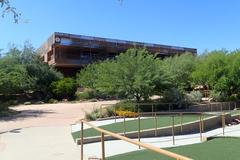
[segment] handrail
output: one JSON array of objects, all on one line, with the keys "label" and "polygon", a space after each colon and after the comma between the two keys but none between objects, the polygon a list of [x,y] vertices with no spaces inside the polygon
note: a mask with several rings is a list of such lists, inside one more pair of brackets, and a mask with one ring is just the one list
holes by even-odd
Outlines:
[{"label": "handrail", "polygon": [[[105,133],[106,134],[116,138],[130,143],[150,150],[166,156],[173,158],[177,160],[192,160],[192,159],[175,153],[159,148],[148,144],[142,143],[120,135],[103,129],[96,126],[84,120],[81,120],[82,126],[81,128],[83,129],[83,124],[85,124],[102,133],[102,135],[103,137]],[[81,140],[81,144],[83,144],[83,139]],[[101,138],[104,139],[104,138],[105,137]],[[83,138],[83,136],[81,137]]]}]

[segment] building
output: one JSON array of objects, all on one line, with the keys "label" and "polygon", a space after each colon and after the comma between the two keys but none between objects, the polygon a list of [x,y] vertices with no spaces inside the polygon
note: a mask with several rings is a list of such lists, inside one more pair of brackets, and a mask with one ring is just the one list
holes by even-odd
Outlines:
[{"label": "building", "polygon": [[44,62],[54,66],[65,75],[73,75],[79,70],[88,64],[96,61],[109,59],[113,59],[117,55],[125,51],[130,48],[135,47],[140,48],[146,48],[150,52],[154,54],[158,57],[163,58],[169,56],[179,55],[188,52],[193,54],[197,54],[197,50],[193,48],[189,48],[172,46],[156,44],[138,42],[121,40],[112,39],[95,37],[79,35],[70,34],[55,32],[49,38],[38,50],[38,52],[41,56]]}]

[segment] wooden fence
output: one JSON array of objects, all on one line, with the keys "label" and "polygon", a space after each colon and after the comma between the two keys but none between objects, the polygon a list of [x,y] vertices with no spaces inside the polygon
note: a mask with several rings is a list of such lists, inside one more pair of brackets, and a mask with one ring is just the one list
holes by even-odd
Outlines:
[{"label": "wooden fence", "polygon": [[133,140],[115,133],[102,129],[84,120],[81,120],[81,156],[81,160],[83,160],[84,150],[84,124],[85,124],[98,131],[101,133],[101,160],[105,160],[105,135],[108,135],[124,141],[135,145],[152,151],[171,158],[178,160],[190,160],[192,159],[187,157],[168,151],[163,149],[147,144],[140,142],[140,139],[139,141]]}]

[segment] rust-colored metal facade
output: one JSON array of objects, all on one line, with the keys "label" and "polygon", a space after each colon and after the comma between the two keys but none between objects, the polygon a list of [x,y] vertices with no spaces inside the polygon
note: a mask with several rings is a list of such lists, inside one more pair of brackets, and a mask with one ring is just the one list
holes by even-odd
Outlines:
[{"label": "rust-colored metal facade", "polygon": [[145,43],[130,41],[111,39],[95,37],[79,35],[69,34],[56,32],[51,35],[47,41],[38,49],[38,52],[41,56],[44,62],[54,66],[65,75],[73,75],[79,70],[88,64],[101,60],[112,59],[117,55],[121,53],[126,51],[127,49],[135,47],[140,48],[146,48],[150,52],[154,54],[158,57],[163,58],[167,56],[171,56],[178,55],[188,52],[193,54],[197,54],[197,50],[193,48],[178,47],[172,46],[155,44]]}]

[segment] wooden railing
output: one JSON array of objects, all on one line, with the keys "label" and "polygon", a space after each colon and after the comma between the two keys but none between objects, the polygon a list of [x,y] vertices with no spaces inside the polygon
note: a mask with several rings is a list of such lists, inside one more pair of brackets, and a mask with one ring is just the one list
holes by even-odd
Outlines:
[{"label": "wooden railing", "polygon": [[84,144],[84,124],[85,124],[98,131],[101,133],[101,146],[102,156],[101,160],[105,160],[105,143],[104,136],[107,135],[111,136],[124,141],[135,145],[152,151],[168,157],[178,160],[191,160],[191,158],[186,157],[169,151],[153,146],[149,144],[143,143],[139,141],[133,140],[131,139],[120,135],[103,129],[96,126],[84,120],[81,120],[81,160],[83,160]]}]

